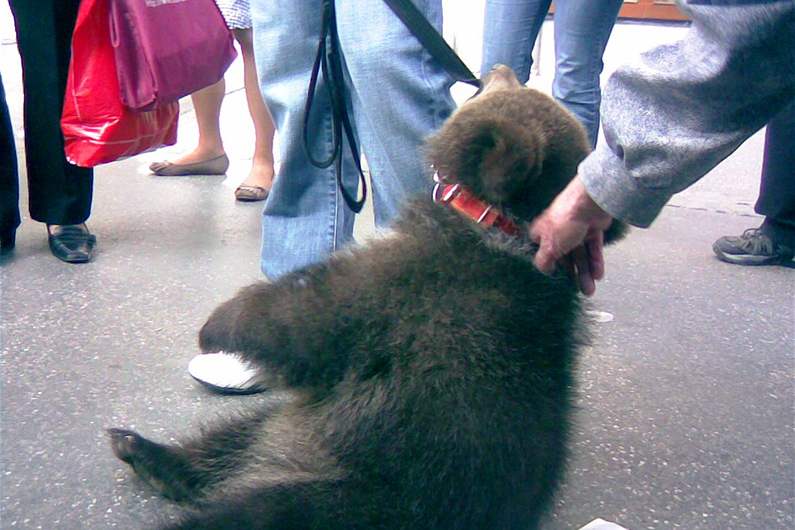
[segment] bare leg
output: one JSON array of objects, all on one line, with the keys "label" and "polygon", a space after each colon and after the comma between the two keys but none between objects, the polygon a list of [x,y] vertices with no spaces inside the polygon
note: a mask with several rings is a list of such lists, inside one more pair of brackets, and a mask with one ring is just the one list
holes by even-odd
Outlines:
[{"label": "bare leg", "polygon": [[221,80],[196,92],[191,95],[195,111],[199,134],[199,140],[197,146],[191,151],[171,161],[154,162],[149,167],[155,174],[168,176],[202,174],[221,174],[225,172],[228,166],[228,159],[225,154],[220,131],[220,112],[225,92],[225,82],[223,78]]},{"label": "bare leg", "polygon": [[192,94],[191,97],[195,111],[199,135],[198,145],[190,152],[172,161],[177,164],[195,163],[214,158],[224,154],[224,149],[220,129],[220,111],[225,92],[225,82],[223,78],[221,80]]},{"label": "bare leg", "polygon": [[244,84],[249,112],[253,121],[255,133],[255,146],[251,170],[243,185],[258,186],[270,191],[274,174],[273,142],[274,134],[274,124],[269,111],[260,93],[258,77],[254,60],[252,29],[248,29],[234,29],[233,33],[241,48],[244,71]]}]

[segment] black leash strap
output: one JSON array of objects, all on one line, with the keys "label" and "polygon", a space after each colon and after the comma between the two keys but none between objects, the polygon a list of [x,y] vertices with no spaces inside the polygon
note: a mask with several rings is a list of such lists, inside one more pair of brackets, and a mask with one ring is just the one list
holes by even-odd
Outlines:
[{"label": "black leash strap", "polygon": [[[334,164],[337,183],[347,206],[355,213],[360,213],[366,199],[367,191],[366,182],[361,165],[360,153],[346,105],[347,93],[344,80],[335,11],[335,0],[322,0],[322,14],[321,33],[317,53],[311,74],[303,120],[303,146],[307,157],[312,165],[319,168],[326,168]],[[475,76],[436,30],[410,0],[384,0],[389,7],[433,57],[454,79],[480,88],[480,80]],[[319,159],[311,152],[309,140],[309,121],[318,81],[321,71],[325,80],[325,87],[330,100],[332,115],[332,151],[326,159]],[[362,186],[362,197],[358,200],[345,189],[342,178],[343,131],[348,143]]]},{"label": "black leash strap", "polygon": [[455,80],[480,88],[480,81],[470,70],[434,27],[430,23],[410,0],[383,0],[434,58]]},{"label": "black leash strap", "polygon": [[[315,62],[312,69],[304,113],[303,126],[303,146],[310,163],[319,168],[326,168],[334,164],[337,183],[347,206],[357,214],[362,210],[367,194],[366,182],[361,165],[360,154],[350,117],[347,112],[346,99],[347,94],[343,74],[340,49],[336,23],[334,0],[322,0],[322,16],[321,35]],[[325,81],[325,87],[330,100],[332,115],[332,150],[327,159],[316,159],[311,151],[308,138],[309,120],[319,76],[321,70]],[[362,185],[362,197],[358,200],[345,189],[342,179],[342,159],[343,143],[342,139],[343,129]]]}]

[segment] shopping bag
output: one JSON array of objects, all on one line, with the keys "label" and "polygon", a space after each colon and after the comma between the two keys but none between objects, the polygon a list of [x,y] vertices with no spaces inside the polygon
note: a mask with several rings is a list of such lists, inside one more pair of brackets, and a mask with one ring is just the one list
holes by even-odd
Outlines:
[{"label": "shopping bag", "polygon": [[123,106],[120,97],[113,48],[111,44],[108,18],[109,14],[108,0],[81,0],[72,41],[72,51],[68,74],[61,125],[64,137],[66,158],[72,163],[84,167],[90,167],[175,143],[179,110],[178,102],[173,102],[151,111],[137,112]]},{"label": "shopping bag", "polygon": [[122,102],[132,109],[149,109],[178,99],[219,81],[236,56],[232,33],[228,28],[214,0],[110,0],[111,12],[111,34],[116,61]]}]

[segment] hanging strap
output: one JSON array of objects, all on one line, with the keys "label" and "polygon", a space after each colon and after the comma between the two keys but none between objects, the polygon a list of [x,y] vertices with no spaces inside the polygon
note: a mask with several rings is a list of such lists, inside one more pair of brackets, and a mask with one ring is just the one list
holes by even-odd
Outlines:
[{"label": "hanging strap", "polygon": [[470,70],[434,27],[430,23],[410,0],[383,0],[433,57],[455,80],[480,88],[480,81]]},{"label": "hanging strap", "polygon": [[[358,213],[362,210],[367,194],[366,180],[361,165],[360,153],[346,104],[347,91],[344,79],[335,13],[334,0],[322,0],[322,14],[321,33],[316,58],[312,69],[304,113],[303,126],[303,146],[307,157],[312,165],[319,168],[326,168],[334,164],[337,183],[346,204],[353,212]],[[308,136],[310,115],[316,91],[319,75],[321,70],[325,81],[324,85],[330,101],[332,116],[332,151],[326,159],[317,159],[311,151]],[[342,138],[343,130],[354,161],[362,188],[362,198],[357,200],[345,187],[342,180]]]},{"label": "hanging strap", "polygon": [[[319,168],[327,168],[334,164],[337,183],[346,205],[355,213],[360,213],[366,199],[367,191],[366,181],[361,165],[360,153],[346,104],[347,90],[344,79],[339,40],[337,30],[335,10],[335,0],[322,0],[322,15],[321,32],[317,53],[311,74],[304,111],[302,143],[307,157],[312,165]],[[384,0],[389,7],[433,57],[454,79],[480,88],[480,82],[442,37],[410,0]],[[325,81],[324,85],[329,98],[332,114],[332,151],[326,159],[316,158],[310,149],[309,136],[309,121],[318,81],[321,71]],[[342,171],[343,131],[359,176],[363,196],[358,200],[343,186]]]}]

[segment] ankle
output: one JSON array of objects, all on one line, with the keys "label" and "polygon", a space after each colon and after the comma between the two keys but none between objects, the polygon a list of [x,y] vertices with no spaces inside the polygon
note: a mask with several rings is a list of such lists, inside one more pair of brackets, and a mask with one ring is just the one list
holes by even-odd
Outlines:
[{"label": "ankle", "polygon": [[226,155],[223,147],[219,148],[210,148],[199,145],[191,151],[187,153],[185,153],[174,159],[175,163],[196,163],[209,161]]},{"label": "ankle", "polygon": [[216,141],[203,141],[200,139],[197,145],[191,153],[192,154],[200,155],[207,159],[221,156],[225,154],[225,149],[222,142]]},{"label": "ankle", "polygon": [[73,224],[46,224],[48,234],[52,235],[53,232],[66,228],[72,227],[76,227],[81,229],[87,232],[89,231],[85,222],[81,223]]},{"label": "ankle", "polygon": [[760,228],[761,233],[767,236],[775,244],[785,246],[791,249],[795,248],[795,227],[787,223],[780,222],[770,218],[766,217]]}]

